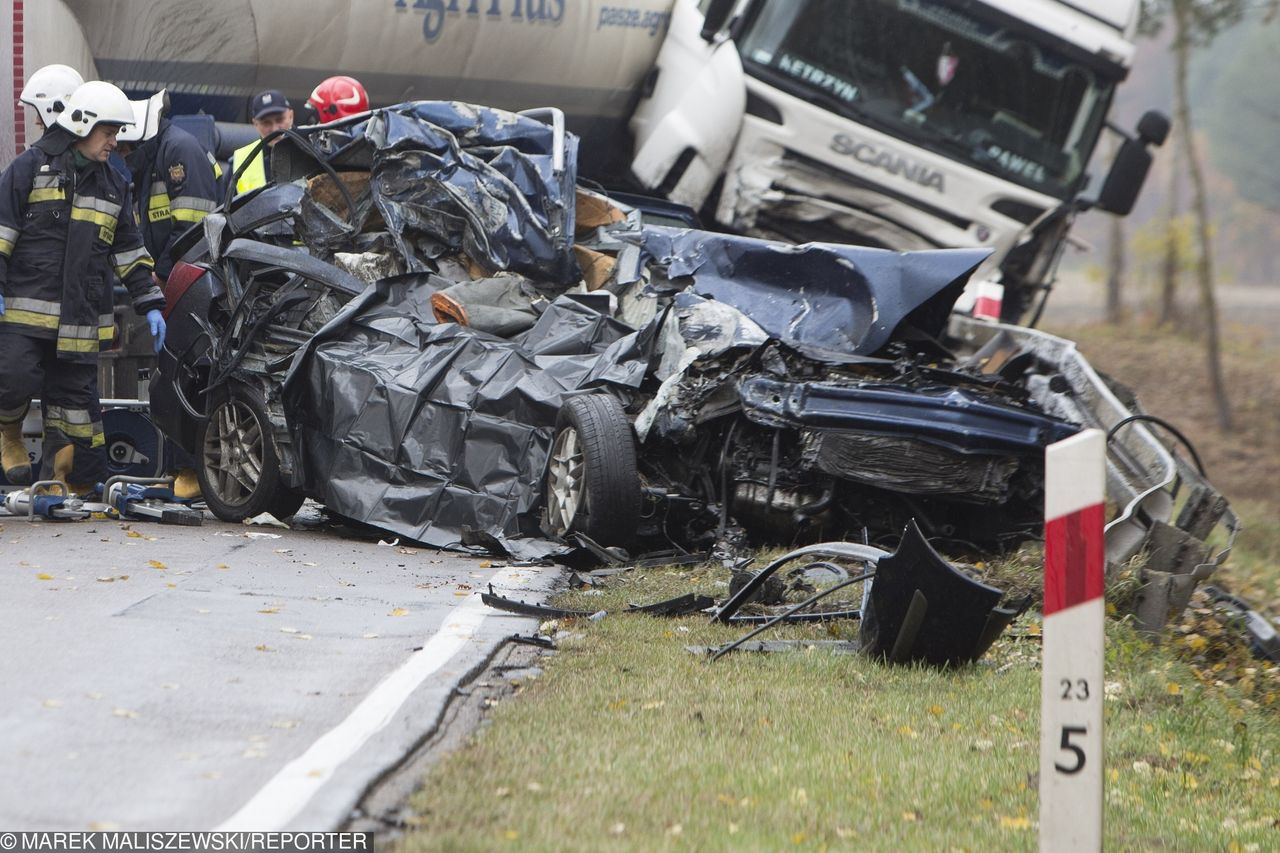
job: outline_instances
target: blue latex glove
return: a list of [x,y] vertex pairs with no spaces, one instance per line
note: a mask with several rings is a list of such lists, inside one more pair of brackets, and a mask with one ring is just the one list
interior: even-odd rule
[[156,353],[159,353],[163,346],[165,340],[166,330],[166,324],[164,319],[160,310],[156,309],[152,309],[146,313],[146,318],[149,324],[151,333],[154,339],[154,349]]

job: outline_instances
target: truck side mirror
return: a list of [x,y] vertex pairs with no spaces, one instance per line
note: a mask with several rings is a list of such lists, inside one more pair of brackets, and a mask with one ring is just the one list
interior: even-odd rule
[[1160,146],[1168,136],[1170,125],[1168,117],[1157,111],[1147,111],[1139,121],[1136,130],[1136,137],[1126,137],[1117,154],[1095,204],[1097,208],[1119,216],[1126,216],[1132,211],[1150,168],[1152,156],[1147,146]]
[[705,13],[703,26],[700,32],[700,37],[709,43],[714,41],[717,34],[726,26],[737,0],[711,0]]

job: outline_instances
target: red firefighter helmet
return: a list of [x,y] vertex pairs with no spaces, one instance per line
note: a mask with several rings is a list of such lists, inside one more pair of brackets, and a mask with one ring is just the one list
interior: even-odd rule
[[315,109],[320,123],[328,123],[352,115],[364,112],[369,109],[369,99],[364,87],[354,78],[347,76],[334,76],[326,79],[316,86],[307,101]]

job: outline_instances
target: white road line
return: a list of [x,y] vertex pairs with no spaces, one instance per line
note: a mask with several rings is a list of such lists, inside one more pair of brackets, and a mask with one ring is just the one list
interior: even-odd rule
[[[217,827],[216,831],[280,831],[300,813],[341,764],[351,757],[375,734],[389,723],[404,703],[426,678],[441,668],[472,639],[487,616],[494,612],[481,602],[478,594],[474,594],[461,604],[425,645],[379,683],[342,722],[319,738],[300,756],[285,766],[230,818]],[[528,577],[517,570],[498,572],[491,581],[495,586],[504,587]]]

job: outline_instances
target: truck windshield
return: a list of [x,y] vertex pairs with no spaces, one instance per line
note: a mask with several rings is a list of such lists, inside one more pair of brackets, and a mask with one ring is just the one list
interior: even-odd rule
[[1025,26],[979,15],[977,4],[952,5],[932,0],[790,0],[760,4],[738,40],[746,69],[753,76],[856,121],[1032,189],[1066,199],[1075,192],[1101,126],[1120,69],[1106,67]]

